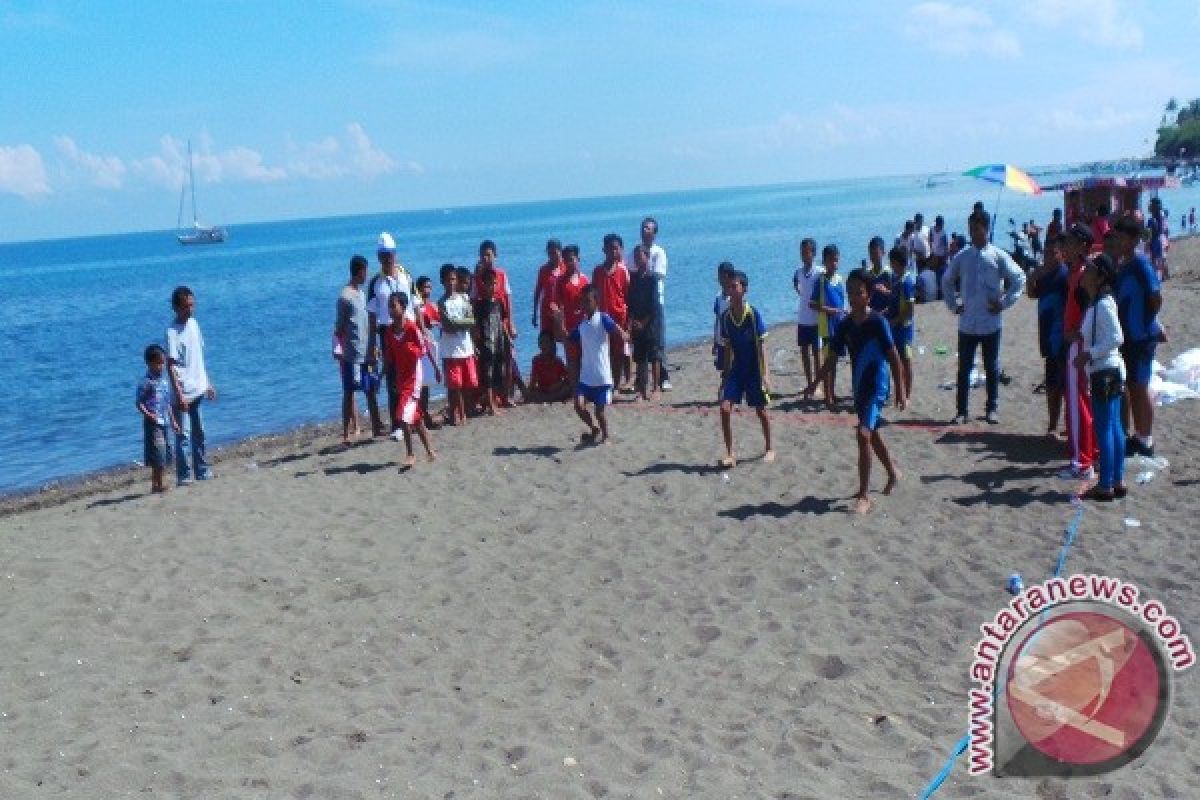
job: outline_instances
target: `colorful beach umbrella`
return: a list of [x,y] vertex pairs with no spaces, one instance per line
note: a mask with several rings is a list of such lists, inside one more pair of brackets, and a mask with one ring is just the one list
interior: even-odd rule
[[1028,194],[1041,194],[1042,190],[1036,181],[1024,171],[1017,167],[1007,164],[989,164],[974,168],[963,173],[966,176],[973,177],[995,183],[1000,184],[1002,188],[1007,188]]
[[1006,188],[1028,194],[1041,194],[1042,190],[1035,180],[1020,168],[1007,164],[989,164],[973,168],[963,173],[966,176],[973,177],[998,184],[996,207],[992,216],[992,226],[989,232],[989,241],[994,234],[997,222],[1000,197],[1002,190]]

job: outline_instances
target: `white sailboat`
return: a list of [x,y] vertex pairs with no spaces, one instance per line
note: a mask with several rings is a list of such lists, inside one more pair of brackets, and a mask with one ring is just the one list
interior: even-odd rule
[[[226,240],[227,232],[225,228],[217,226],[206,226],[199,223],[196,209],[195,196],[195,187],[191,148],[189,139],[188,146],[188,181],[181,189],[179,212],[177,219],[177,239],[181,245],[212,244],[221,243]],[[184,203],[190,187],[193,223],[191,229],[183,229],[182,223]]]

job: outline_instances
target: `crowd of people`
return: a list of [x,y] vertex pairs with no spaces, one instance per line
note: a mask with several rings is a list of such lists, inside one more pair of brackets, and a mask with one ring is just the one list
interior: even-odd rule
[[[992,218],[978,202],[968,218],[968,235],[949,234],[940,215],[930,229],[918,213],[888,247],[881,236],[870,238],[860,267],[843,276],[839,246],[819,244],[804,237],[791,283],[797,297],[797,340],[807,399],[820,390],[825,407],[838,412],[837,366],[848,354],[859,461],[855,510],[866,512],[873,454],[887,472],[886,495],[901,477],[879,429],[888,399],[903,410],[912,397],[915,317],[920,304],[942,302],[958,319],[958,358],[955,426],[970,423],[969,398],[976,353],[982,351],[985,391],[984,423],[999,424],[1001,316],[1026,293],[1037,301],[1038,342],[1044,361],[1049,435],[1056,436],[1064,419],[1069,463],[1060,476],[1089,483],[1084,496],[1102,502],[1126,495],[1123,466],[1127,453],[1154,457],[1153,414],[1149,385],[1156,344],[1165,339],[1158,318],[1166,242],[1162,205],[1153,199],[1147,224],[1139,213],[1118,216],[1098,235],[1094,223],[1064,227],[1058,210],[1045,229],[1043,256],[1029,274],[992,241]],[[657,242],[658,222],[647,217],[627,265],[624,240],[614,232],[603,237],[603,261],[587,276],[581,269],[579,247],[550,239],[534,285],[532,323],[538,331],[537,353],[524,374],[517,358],[511,286],[494,241],[482,241],[474,268],[445,263],[437,273],[442,292],[435,301],[432,278],[412,275],[396,258],[396,242],[386,231],[377,238],[378,273],[369,278],[369,260],[356,254],[337,302],[332,348],[341,375],[343,438],[348,444],[363,436],[355,394],[365,395],[371,434],[405,442],[405,469],[415,465],[414,438],[419,439],[429,461],[437,458],[430,431],[501,413],[515,403],[573,403],[585,444],[605,444],[609,438],[608,408],[617,392],[646,403],[671,388],[664,360],[666,252]],[[161,344],[145,348],[146,372],[135,397],[144,422],[145,457],[155,491],[165,491],[165,467],[174,459],[179,484],[210,478],[201,405],[217,397],[204,365],[204,347],[191,290],[180,286],[170,298],[176,316]],[[737,465],[730,417],[736,404],[753,408],[762,427],[765,463],[775,460],[770,421],[771,378],[765,345],[768,323],[748,299],[750,278],[730,262],[717,265],[712,347],[726,469]],[[445,410],[435,419],[430,403],[430,383],[445,385]]]

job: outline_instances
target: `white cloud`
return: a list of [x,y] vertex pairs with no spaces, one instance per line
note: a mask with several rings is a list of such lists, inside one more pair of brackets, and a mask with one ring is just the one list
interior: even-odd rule
[[83,174],[88,183],[99,188],[118,189],[122,187],[127,168],[120,157],[98,155],[81,150],[73,139],[67,136],[58,136],[53,140],[70,171]]
[[299,145],[289,142],[288,149],[287,172],[291,176],[313,180],[320,180],[351,176],[371,179],[401,171],[416,174],[422,173],[424,169],[418,162],[410,161],[401,164],[386,152],[374,145],[361,124],[354,122],[347,125],[342,137],[328,136],[316,141]]
[[0,191],[14,194],[28,200],[32,200],[51,194],[52,190],[48,182],[44,163],[38,150],[27,144],[13,146],[0,146]]
[[[212,138],[206,135],[201,138],[192,155],[197,183],[217,184],[225,182],[242,182],[263,183],[279,181],[287,178],[287,171],[279,167],[270,167],[264,164],[263,157],[258,151],[239,145],[223,150],[215,150]],[[169,135],[160,139],[160,151],[156,154],[130,162],[132,171],[144,179],[167,188],[175,188],[182,185],[187,164],[187,154],[185,142]]]
[[1065,29],[1077,32],[1083,40],[1109,47],[1140,50],[1144,43],[1144,31],[1119,0],[1027,0],[1024,7],[1027,18],[1042,26]]
[[942,54],[959,56],[984,55],[1002,58],[1014,58],[1022,55],[1019,39],[1012,32],[999,28],[990,15],[974,7],[956,5],[946,2],[932,1],[919,3],[911,8],[902,28],[906,37]]

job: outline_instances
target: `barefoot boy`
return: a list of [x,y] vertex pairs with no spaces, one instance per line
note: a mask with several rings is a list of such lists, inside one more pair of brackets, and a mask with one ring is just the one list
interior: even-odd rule
[[798,297],[797,326],[797,344],[800,350],[806,383],[811,382],[814,368],[819,368],[820,362],[821,340],[817,330],[818,313],[810,304],[816,283],[821,274],[814,264],[816,253],[816,241],[810,237],[802,240],[800,249],[802,265],[793,274],[793,285]]
[[397,404],[393,412],[401,428],[407,453],[405,467],[414,466],[416,459],[413,451],[412,431],[415,427],[430,462],[436,458],[426,429],[420,407],[420,394],[422,382],[421,361],[427,350],[425,337],[415,321],[405,313],[409,302],[408,295],[402,292],[394,292],[388,298],[391,323],[384,337],[384,358],[395,375]]
[[818,312],[818,334],[825,344],[824,350],[825,364],[829,366],[824,386],[825,402],[830,411],[835,410],[837,399],[835,392],[837,359],[844,354],[844,345],[841,350],[833,341],[837,327],[845,315],[845,285],[837,272],[840,256],[838,246],[830,244],[822,249],[822,262],[825,272],[815,283],[809,306]]
[[477,385],[474,348],[471,333],[475,325],[470,301],[465,292],[459,290],[459,275],[454,265],[448,263],[441,266],[440,277],[445,292],[438,304],[441,324],[441,350],[447,395],[446,423],[452,425],[464,424],[466,419],[466,394],[474,390]]
[[[615,333],[622,342],[629,342],[628,334],[608,315],[598,310],[596,287],[589,285],[583,288],[581,298],[584,318],[569,334],[563,325],[563,310],[554,310],[558,338],[575,344],[580,353],[578,380],[575,390],[574,408],[579,417],[590,430],[580,438],[583,443],[606,443],[609,435],[605,409],[611,400],[613,382],[610,359],[609,340]],[[595,420],[585,406],[589,401],[595,409]]]
[[[855,270],[847,281],[848,298],[851,310],[835,332],[835,344],[849,349],[852,366],[854,402],[858,420],[857,430],[859,487],[855,499],[855,511],[861,514],[870,510],[871,502],[868,496],[872,449],[889,475],[883,494],[890,494],[901,477],[877,428],[889,391],[888,368],[896,385],[895,406],[902,410],[906,407],[903,373],[887,321],[869,308],[870,293],[867,277]],[[829,353],[817,376],[804,391],[806,398],[814,393],[821,378],[832,371],[837,358]]]
[[890,326],[894,343],[903,371],[906,402],[910,401],[913,382],[912,355],[915,325],[914,317],[916,288],[914,278],[909,270],[905,252],[899,248],[892,248],[888,257],[894,277],[890,288],[889,299],[885,314]]
[[726,453],[720,464],[727,468],[735,467],[731,421],[732,405],[744,402],[754,408],[762,428],[765,451],[763,461],[769,463],[775,460],[775,455],[772,447],[770,424],[766,409],[769,399],[770,385],[764,342],[768,332],[760,313],[744,300],[748,287],[748,278],[744,272],[734,271],[729,282],[729,307],[721,317],[719,325],[721,345],[724,360],[720,393],[720,415]]
[[147,347],[143,356],[148,370],[137,387],[136,405],[143,418],[144,452],[144,463],[151,468],[151,490],[155,493],[166,492],[165,477],[165,467],[172,460],[167,432],[168,424],[178,434],[179,428],[171,403],[171,387],[165,371],[166,354],[162,347],[155,344]]

